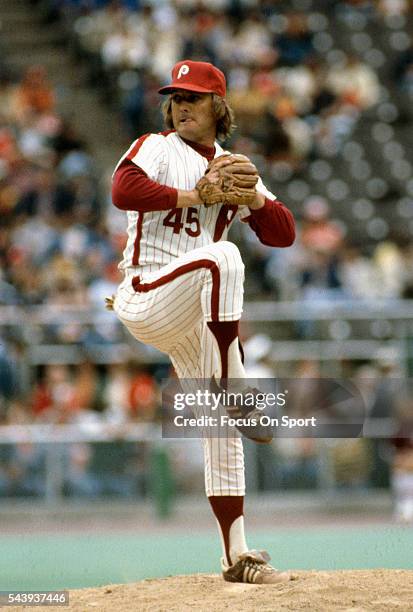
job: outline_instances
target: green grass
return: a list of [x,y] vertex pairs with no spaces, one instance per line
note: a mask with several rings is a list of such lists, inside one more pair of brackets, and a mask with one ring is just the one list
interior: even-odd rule
[[[176,533],[169,535],[150,534],[146,536],[129,534],[57,535],[25,535],[0,537],[0,590],[28,590],[76,588],[113,583],[133,582],[145,578],[201,572],[218,572],[220,548],[217,534],[212,532],[199,534]],[[269,533],[262,531],[250,532],[248,539],[251,547],[268,549],[275,565],[281,569],[345,569],[392,568],[413,569],[413,529],[406,527],[375,527],[344,527],[340,528],[282,529]]]

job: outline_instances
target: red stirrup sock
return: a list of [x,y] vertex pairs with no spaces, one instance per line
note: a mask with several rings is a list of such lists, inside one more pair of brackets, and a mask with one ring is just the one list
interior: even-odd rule
[[212,333],[217,343],[221,362],[221,379],[225,380],[230,379],[241,379],[245,378],[245,371],[243,365],[242,357],[240,351],[238,335],[239,331],[239,320],[224,322],[207,322],[208,327]]
[[210,496],[209,500],[217,521],[219,529],[225,562],[229,566],[233,565],[236,561],[238,556],[243,553],[248,551],[244,531],[243,508],[244,496]]

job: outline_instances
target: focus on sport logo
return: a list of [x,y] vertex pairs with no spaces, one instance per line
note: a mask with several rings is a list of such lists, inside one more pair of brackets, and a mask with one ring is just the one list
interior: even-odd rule
[[178,72],[177,78],[179,79],[183,76],[188,74],[189,72],[189,66],[185,64],[181,66]]

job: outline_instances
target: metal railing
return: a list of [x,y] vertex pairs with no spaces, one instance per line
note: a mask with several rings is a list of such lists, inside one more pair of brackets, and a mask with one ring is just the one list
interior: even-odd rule
[[[363,320],[386,319],[394,321],[400,321],[404,320],[413,321],[413,300],[389,299],[365,300],[336,300],[332,301],[320,300],[283,302],[267,301],[246,302],[244,306],[243,320],[253,322],[311,320],[315,321],[344,319],[355,320]],[[69,304],[64,307],[52,305],[13,306],[5,305],[0,305],[0,325],[20,325],[23,321],[27,324],[46,325],[70,323],[75,320],[81,324],[92,325],[107,321],[112,315],[103,309],[95,308],[73,306]]]
[[[181,446],[190,443],[189,453],[193,452],[193,444],[201,441],[187,440],[162,439],[162,427],[158,424],[146,423],[125,423],[121,425],[103,423],[69,425],[55,424],[33,424],[0,426],[0,449],[12,445],[31,445],[36,448],[41,448],[45,457],[42,475],[44,481],[43,492],[36,497],[37,501],[47,505],[60,504],[65,498],[64,486],[68,476],[67,455],[68,448],[72,445],[81,444],[96,445],[109,442],[116,444],[128,442],[139,444],[145,443],[146,447],[144,464],[140,468],[142,476],[147,484],[144,498],[152,502],[159,516],[167,516],[172,506],[175,495],[175,477],[179,476],[172,466],[177,443]],[[278,474],[286,459],[277,453],[277,445],[264,449],[265,453],[261,455],[262,447],[244,439],[246,478],[249,491],[258,493],[260,489],[259,480],[265,480],[267,484],[264,490],[281,492],[284,488],[280,483]],[[336,444],[345,444],[347,440],[317,439],[315,448],[316,454],[312,457],[314,472],[311,486],[304,485],[308,491],[336,495],[339,491],[336,487],[333,464],[333,452]],[[203,481],[203,467],[197,463],[200,487]],[[359,493],[361,489],[357,488],[352,492]],[[348,492],[350,499],[352,494],[351,488]],[[89,499],[97,498],[92,495]]]
[[[245,304],[242,320],[258,329],[262,328],[273,337],[273,357],[279,362],[284,362],[316,358],[321,361],[345,359],[374,359],[383,348],[401,364],[406,364],[411,357],[411,348],[406,340],[413,337],[413,300],[382,299],[378,300],[359,300],[276,302],[249,302]],[[81,348],[76,344],[51,343],[46,339],[39,339],[38,328],[76,323],[82,326],[103,326],[117,323],[115,315],[102,309],[81,308],[68,305],[63,308],[49,305],[30,306],[0,306],[0,335],[2,327],[17,328],[24,343],[25,358],[30,365],[50,363],[80,363],[84,357]],[[153,349],[135,341],[125,332],[119,322],[119,336],[115,342],[88,346],[88,357],[97,363],[118,363],[132,357],[147,363],[164,361],[165,357]],[[300,324],[317,326],[316,332],[304,338],[299,329]],[[288,336],[279,341],[277,331],[285,324],[292,326]],[[371,331],[374,326],[378,327],[378,332]],[[353,333],[353,327],[358,331]]]

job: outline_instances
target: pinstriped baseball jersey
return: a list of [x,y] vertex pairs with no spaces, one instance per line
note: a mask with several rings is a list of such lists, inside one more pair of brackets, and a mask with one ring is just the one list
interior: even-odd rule
[[[226,240],[229,228],[237,216],[244,220],[250,213],[248,208],[222,205],[208,208],[200,206],[183,209],[175,208],[168,211],[156,211],[146,212],[128,211],[128,239],[119,268],[125,273],[127,279],[134,276],[156,271],[185,253],[221,240]],[[135,141],[119,162],[117,167],[127,158],[142,169],[149,178],[163,185],[183,190],[192,190],[205,171],[208,163],[207,159],[180,138],[175,131],[165,133],[144,135]],[[276,199],[260,181],[256,188],[271,199]],[[223,155],[224,151],[220,145],[215,143],[215,156]]]
[[[115,298],[115,311],[135,338],[168,353],[179,378],[184,379],[220,377],[222,372],[217,344],[207,325],[208,321],[238,321],[242,315],[244,267],[238,248],[227,240],[228,229],[236,218],[246,219],[251,213],[247,207],[219,205],[208,208],[201,206],[141,212],[128,209],[128,240],[119,268],[126,274]],[[121,159],[117,167],[126,159],[142,169],[149,179],[163,185],[183,190],[192,190],[206,170],[209,161],[172,131],[160,134],[148,134],[137,139]],[[242,442],[232,429],[228,428],[227,437],[203,439],[205,458],[205,485],[208,496],[217,495],[242,496],[245,492],[244,464]],[[259,180],[256,189],[271,199],[276,199]],[[224,150],[215,142],[215,156],[223,155]]]

